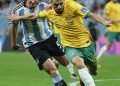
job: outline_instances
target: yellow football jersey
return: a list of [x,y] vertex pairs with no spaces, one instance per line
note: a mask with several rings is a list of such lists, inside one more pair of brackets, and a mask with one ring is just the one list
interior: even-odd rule
[[[120,4],[119,3],[115,3],[112,1],[111,1],[107,3],[105,7],[105,14],[112,19],[117,19],[118,20],[119,19],[120,21]],[[111,25],[112,26],[107,29],[111,32],[120,32],[120,23],[115,23]]]
[[88,16],[89,12],[89,10],[85,7],[84,7],[76,2],[71,0],[65,0],[64,6],[64,10],[62,14],[55,14],[57,13],[53,10],[55,9],[52,9],[48,11],[44,11],[39,13],[39,17],[47,17],[49,20],[50,21],[55,24],[55,25],[59,30],[59,32],[61,36],[61,42],[63,46],[67,46],[71,47],[80,48],[89,46],[91,43],[90,39],[91,41],[91,39],[89,35],[88,31],[85,26],[84,23],[84,18]]
[[55,34],[59,34],[59,29],[55,26],[57,25],[53,24],[53,30]]
[[49,24],[51,28],[50,28],[55,34],[59,34],[59,30],[56,26],[55,24],[51,23],[49,23]]

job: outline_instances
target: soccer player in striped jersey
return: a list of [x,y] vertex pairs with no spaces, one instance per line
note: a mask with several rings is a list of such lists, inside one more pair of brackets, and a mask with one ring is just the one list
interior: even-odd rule
[[[50,29],[48,22],[49,21],[45,18],[43,18],[39,20],[38,19],[30,20],[26,19],[26,20],[12,21],[11,19],[11,21],[13,24],[12,33],[11,37],[12,37],[11,43],[13,48],[15,49],[19,48],[16,41],[17,40],[16,38],[17,24],[20,22],[21,25],[23,30],[23,36],[24,36],[22,41],[24,46],[30,53],[35,61],[37,62],[39,69],[43,69],[45,71],[50,75],[52,80],[55,85],[56,86],[67,86],[66,82],[63,80],[56,67],[52,61],[51,61],[50,57],[54,56],[56,60],[62,64],[62,65],[67,66],[69,63],[68,59],[66,57],[63,49]],[[25,0],[13,8],[11,15],[23,16],[29,13],[33,13],[37,14],[43,10],[47,5],[47,4],[43,2],[39,2],[38,0]],[[8,18],[10,18],[9,16]]]

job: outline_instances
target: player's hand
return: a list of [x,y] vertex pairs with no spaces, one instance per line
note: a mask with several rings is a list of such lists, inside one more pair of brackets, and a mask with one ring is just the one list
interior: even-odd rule
[[14,45],[12,47],[13,50],[20,50],[21,48],[22,47],[18,44]]
[[112,21],[106,21],[105,24],[106,27],[110,27],[112,23]]
[[49,3],[45,9],[45,10],[49,11],[47,10],[52,9],[52,5],[50,4]]
[[18,21],[19,20],[19,16],[17,16],[13,14],[12,14],[8,16],[7,15],[8,20],[10,20],[12,22]]

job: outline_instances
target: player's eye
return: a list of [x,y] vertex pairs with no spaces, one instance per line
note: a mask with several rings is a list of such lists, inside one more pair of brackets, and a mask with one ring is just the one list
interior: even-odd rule
[[58,4],[54,4],[54,7],[58,7]]
[[58,5],[63,5],[63,2],[62,2]]
[[63,5],[63,2],[62,2],[58,4],[54,4],[54,8],[55,6],[57,8],[60,4],[60,6]]

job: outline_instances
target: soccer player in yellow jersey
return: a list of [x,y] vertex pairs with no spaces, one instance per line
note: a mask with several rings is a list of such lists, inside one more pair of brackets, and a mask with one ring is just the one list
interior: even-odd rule
[[[45,9],[44,11],[39,13],[39,15],[33,14],[29,14],[25,16],[22,16],[14,17],[10,20],[23,19],[32,19],[40,17],[41,18],[47,17],[51,23],[52,23],[58,28],[60,32],[59,31],[61,38],[61,42],[65,49],[66,54],[69,59],[74,65],[78,67],[78,71],[81,79],[83,82],[85,86],[95,86],[95,85],[94,81],[91,75],[96,75],[96,69],[97,71],[96,62],[96,55],[94,45],[88,32],[84,24],[84,18],[88,18],[88,17],[94,20],[107,26],[108,26],[112,23],[109,21],[107,21],[90,12],[86,7],[84,7],[76,2],[72,0],[53,0],[51,1],[52,7],[52,9],[46,11]],[[87,67],[88,65],[88,69]]]
[[105,7],[105,18],[108,20],[112,20],[113,24],[112,23],[111,27],[108,28],[107,37],[107,43],[101,48],[100,52],[97,57],[98,63],[100,63],[100,61],[99,61],[101,57],[104,53],[105,51],[106,53],[106,50],[110,49],[111,46],[114,40],[116,40],[116,41],[120,42],[120,3],[117,2],[117,0],[112,0],[108,2]]

